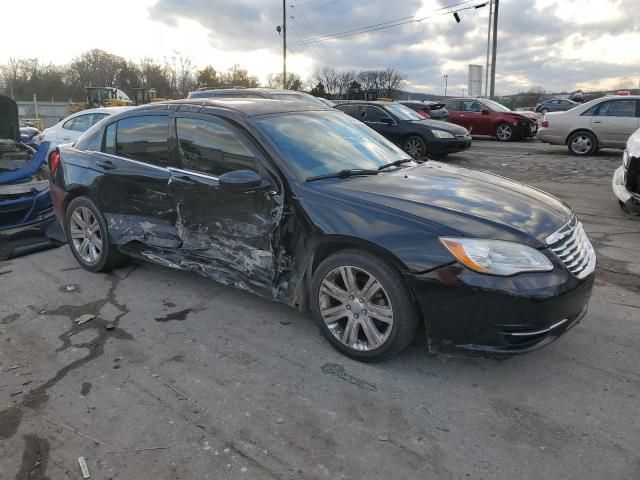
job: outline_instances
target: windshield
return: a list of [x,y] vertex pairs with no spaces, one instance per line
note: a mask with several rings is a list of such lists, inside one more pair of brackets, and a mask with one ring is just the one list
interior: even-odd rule
[[325,111],[263,116],[257,118],[257,122],[273,141],[288,164],[302,179],[338,172],[347,169],[375,169],[390,162],[408,157],[408,155],[379,134],[362,123],[343,113]]
[[384,106],[389,110],[400,120],[424,120],[424,117],[414,111],[408,107],[404,105],[396,103],[390,103]]
[[482,101],[493,110],[499,112],[511,112],[511,110],[505,106],[499,103],[489,99],[483,99]]
[[327,105],[320,100],[313,96],[304,94],[286,93],[272,93],[274,99],[281,100],[297,101],[316,106],[321,106],[326,107]]

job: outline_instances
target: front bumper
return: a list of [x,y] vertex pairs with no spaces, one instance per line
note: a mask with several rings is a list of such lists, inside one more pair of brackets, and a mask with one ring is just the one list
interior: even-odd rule
[[438,155],[460,152],[470,148],[472,143],[472,139],[470,135],[466,135],[450,139],[439,139],[437,138],[429,140],[428,147],[429,154]]
[[580,321],[586,313],[595,277],[593,273],[580,281],[568,271],[558,266],[551,272],[521,274],[510,277],[499,277],[475,273],[456,263],[425,274],[408,274],[408,281],[418,302],[426,324],[430,350],[436,352],[463,352],[490,355],[510,355],[527,352],[544,346],[552,342]]
[[514,137],[518,139],[522,139],[533,138],[536,136],[537,128],[537,124],[532,123],[526,123],[518,124],[514,125]]
[[[21,184],[0,186],[0,259],[5,259],[56,245],[58,243],[51,240],[50,236],[55,236],[55,219],[52,206],[49,187],[32,187],[30,192],[28,189],[31,184]],[[35,182],[34,185],[43,182]]]
[[640,194],[631,192],[626,189],[624,174],[625,173],[624,166],[620,166],[614,173],[612,180],[612,185],[613,191],[621,206],[626,210],[632,213],[640,213]]

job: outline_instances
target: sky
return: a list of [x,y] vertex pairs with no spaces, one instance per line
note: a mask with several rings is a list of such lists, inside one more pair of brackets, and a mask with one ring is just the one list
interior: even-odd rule
[[[28,22],[30,32],[43,32],[42,35],[26,34],[24,21],[4,22],[0,32],[0,65],[12,57],[35,57],[46,63],[65,64],[88,49],[98,48],[135,60],[150,57],[162,60],[177,54],[191,57],[196,66],[212,65],[220,71],[238,63],[264,82],[268,74],[282,71],[282,40],[274,28],[282,22],[282,2],[278,0],[91,0],[31,0]],[[444,73],[448,76],[449,94],[459,94],[467,87],[468,64],[485,64],[489,7],[459,11],[460,24],[443,7],[462,3],[458,8],[482,4],[484,0],[287,0],[288,69],[307,79],[316,68],[328,65],[340,69],[373,69],[393,67],[407,74],[407,90],[440,94],[444,87]],[[496,92],[501,95],[541,87],[548,91],[564,91],[626,88],[640,88],[640,0],[500,0]],[[413,15],[424,19],[400,26],[329,41],[298,45],[293,42],[346,31]],[[25,8],[18,2],[2,2],[3,18],[22,18]]]

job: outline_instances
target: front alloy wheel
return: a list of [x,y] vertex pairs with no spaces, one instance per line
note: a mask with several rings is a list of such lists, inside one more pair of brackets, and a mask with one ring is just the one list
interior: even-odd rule
[[423,140],[417,136],[413,136],[404,141],[403,148],[412,158],[417,159],[424,157],[426,153],[426,146]]
[[314,319],[325,337],[337,350],[354,359],[367,362],[379,361],[395,355],[404,350],[415,337],[419,319],[419,312],[403,277],[397,268],[380,257],[367,251],[352,249],[345,249],[337,252],[324,259],[314,271],[311,283],[310,304]]
[[100,260],[104,245],[100,226],[96,218],[88,208],[84,207],[78,207],[73,212],[70,219],[70,235],[74,249],[83,261],[89,264],[95,264]]
[[511,140],[513,133],[513,128],[511,124],[506,123],[502,123],[497,126],[495,134],[496,138],[500,141],[505,142]]
[[343,344],[349,348],[362,351],[369,351],[381,347],[387,340],[393,328],[393,309],[388,294],[377,279],[370,273],[360,268],[349,266],[341,266],[330,271],[324,278],[321,285],[319,298],[320,312],[323,320],[332,334]]

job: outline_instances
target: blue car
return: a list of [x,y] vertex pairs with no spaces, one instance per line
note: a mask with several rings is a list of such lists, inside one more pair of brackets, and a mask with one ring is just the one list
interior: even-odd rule
[[50,175],[46,160],[48,145],[43,143],[44,148],[37,151],[21,141],[17,106],[14,100],[8,97],[0,96],[0,260],[61,244],[56,238],[60,239],[59,229],[54,221],[49,181]]

